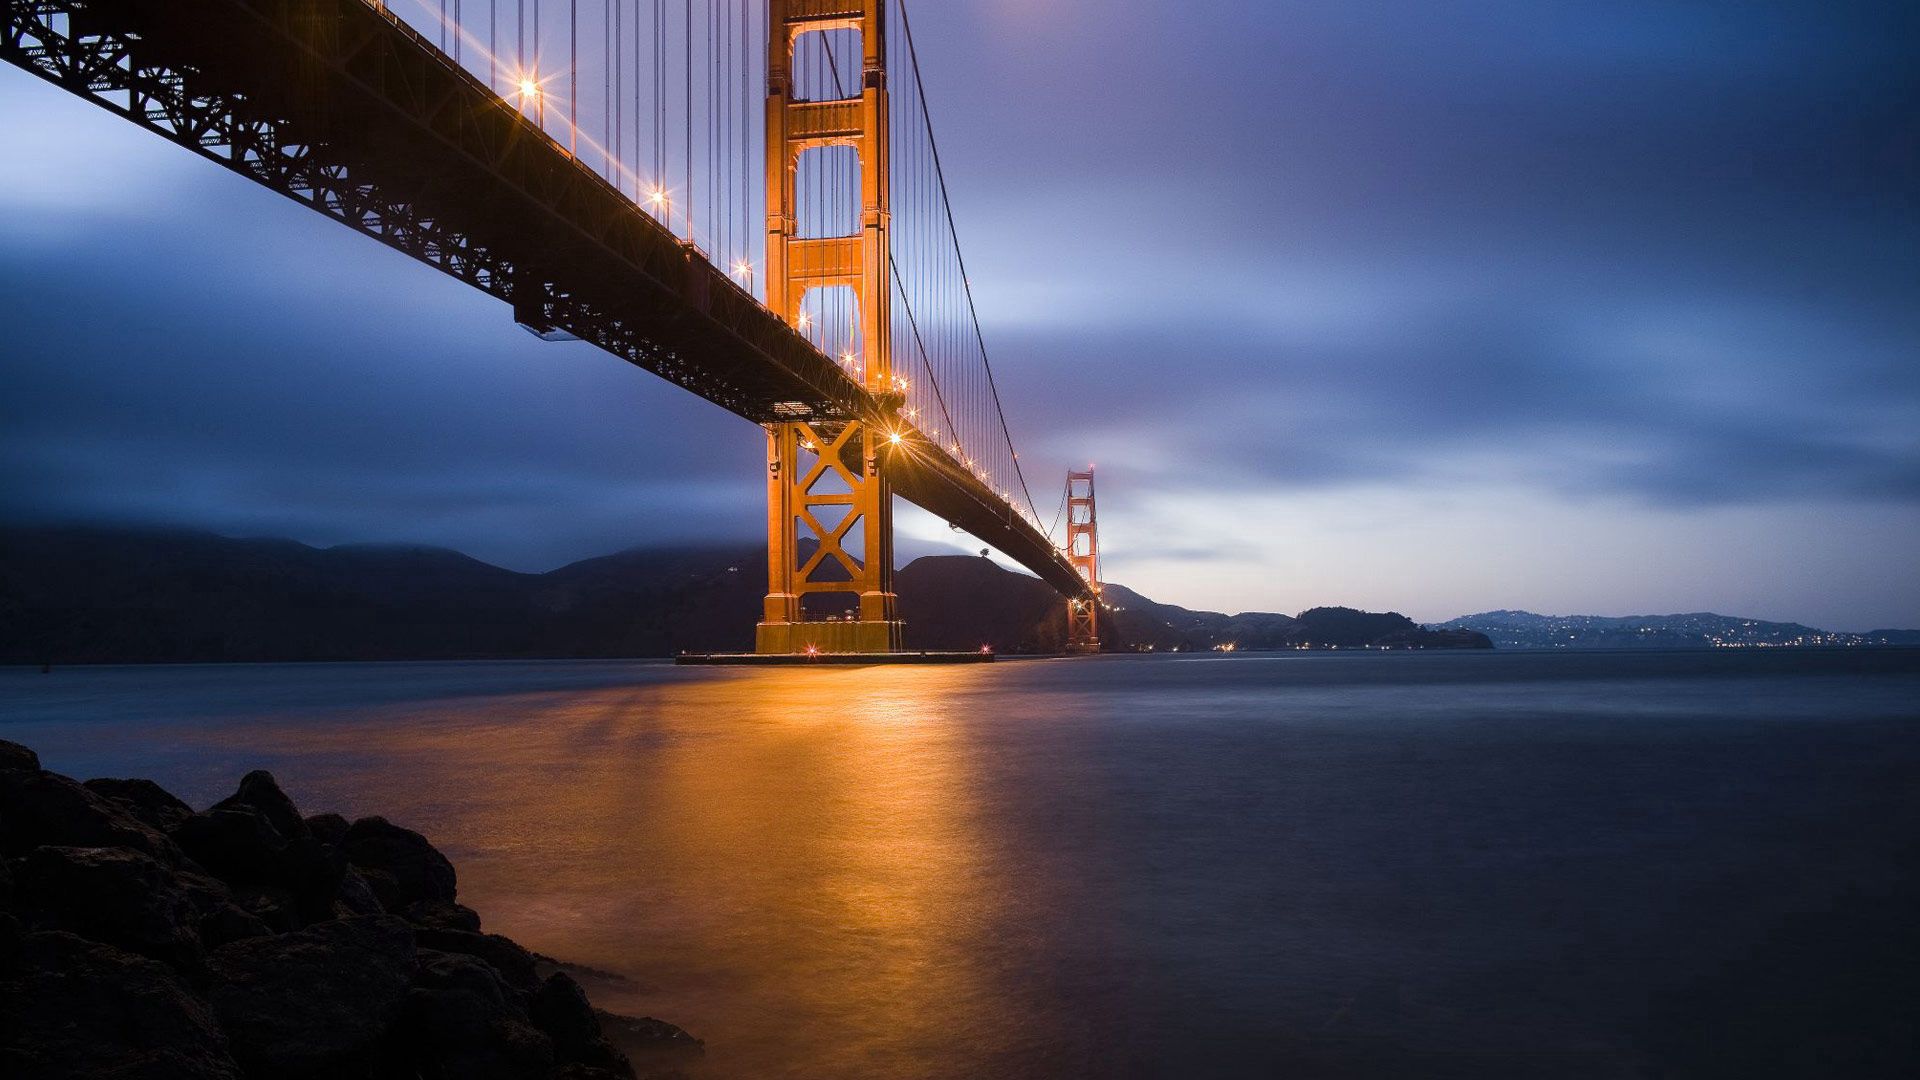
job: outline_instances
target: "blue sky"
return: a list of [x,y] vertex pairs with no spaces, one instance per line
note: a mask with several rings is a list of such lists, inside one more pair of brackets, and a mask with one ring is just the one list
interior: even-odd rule
[[[1848,629],[1920,625],[1920,71],[1920,15],[1906,3],[1148,3],[1143,0],[973,0],[915,7],[915,27],[982,318],[1029,475],[1048,492],[1068,465],[1099,462],[1108,577],[1168,601],[1237,611],[1345,603],[1436,619],[1496,607],[1611,614],[1706,609]],[[755,538],[762,522],[759,437],[752,427],[586,346],[543,344],[513,328],[504,307],[8,67],[0,76],[0,273],[8,392],[0,397],[0,513],[13,520],[80,517],[161,521],[324,542],[431,541],[527,570],[643,543]],[[939,523],[908,517],[913,547],[947,538]]]

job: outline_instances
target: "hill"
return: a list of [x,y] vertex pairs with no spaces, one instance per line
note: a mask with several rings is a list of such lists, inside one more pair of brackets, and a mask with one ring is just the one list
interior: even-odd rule
[[[78,527],[0,527],[0,663],[206,662],[670,656],[679,651],[749,650],[764,591],[764,550],[754,546],[721,546],[638,549],[577,562],[543,574],[516,573],[437,547],[356,545],[320,548],[280,539],[237,539],[191,530]],[[1108,585],[1103,633],[1108,649],[1144,651],[1334,647],[1487,647],[1487,641],[1469,632],[1432,633],[1399,616],[1320,607],[1296,617],[1271,613],[1221,614],[1156,603],[1120,585]],[[956,555],[919,558],[897,572],[896,586],[911,648],[970,650],[985,644],[1007,653],[1054,652],[1063,646],[1066,629],[1062,606],[1050,587],[981,558]]]
[[1884,629],[1861,634],[1821,630],[1795,623],[1782,623],[1705,613],[1612,617],[1585,615],[1551,616],[1516,610],[1499,610],[1464,616],[1439,624],[1439,628],[1477,631],[1490,637],[1497,647],[1520,649],[1569,648],[1661,648],[1909,645],[1920,644],[1920,631]]

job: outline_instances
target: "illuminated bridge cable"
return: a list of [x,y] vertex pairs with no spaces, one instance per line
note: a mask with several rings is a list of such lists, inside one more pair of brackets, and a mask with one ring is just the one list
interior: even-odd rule
[[1038,516],[1016,454],[1011,451],[1012,441],[992,371],[959,244],[935,137],[926,103],[926,97],[905,0],[896,0],[907,45],[911,68],[919,101],[935,175],[959,267],[961,282],[979,349],[987,387],[991,394],[996,415],[1011,455],[1012,470],[1017,478],[1031,514],[1037,520]]

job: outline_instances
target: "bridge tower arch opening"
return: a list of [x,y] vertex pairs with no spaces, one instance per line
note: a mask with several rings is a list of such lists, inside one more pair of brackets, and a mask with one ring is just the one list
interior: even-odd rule
[[1091,466],[1085,471],[1069,471],[1066,492],[1067,558],[1089,586],[1086,595],[1067,598],[1068,634],[1067,651],[1078,653],[1096,653],[1100,651],[1099,620],[1102,587],[1100,579],[1097,516],[1094,473]]
[[[851,298],[843,351],[835,358],[889,410],[898,410],[891,356],[889,133],[885,0],[769,0],[766,120],[767,304],[778,315],[804,334],[812,328],[816,292],[829,289]],[[890,652],[904,647],[893,587],[893,490],[884,466],[887,433],[884,416],[817,416],[767,423],[768,558],[769,586],[756,636],[756,652],[773,654]],[[824,217],[849,223],[853,231],[803,225],[803,181],[823,173],[857,176],[858,205]],[[809,62],[824,55],[833,78],[823,82]],[[852,150],[848,168],[832,165]],[[823,167],[802,169],[803,158]]]

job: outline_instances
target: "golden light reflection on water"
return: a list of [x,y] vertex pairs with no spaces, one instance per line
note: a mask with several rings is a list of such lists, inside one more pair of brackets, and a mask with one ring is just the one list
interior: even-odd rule
[[1003,919],[1004,890],[987,887],[997,858],[971,770],[968,728],[952,712],[981,673],[947,668],[720,673],[629,688],[447,700],[383,710],[377,720],[284,729],[276,749],[304,761],[334,761],[339,771],[309,773],[302,803],[382,814],[423,831],[455,858],[463,897],[495,929],[551,955],[617,972],[631,981],[589,987],[611,1009],[672,1018],[711,1042],[702,1076],[886,1076],[923,1069],[928,1045],[995,1028],[989,1014],[1009,991],[973,945]]

